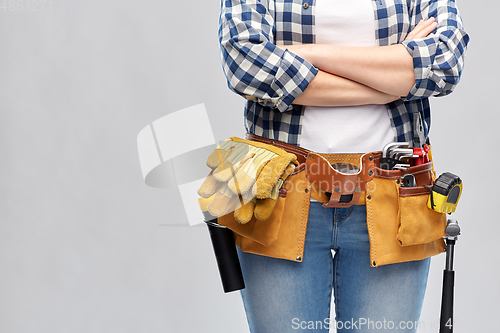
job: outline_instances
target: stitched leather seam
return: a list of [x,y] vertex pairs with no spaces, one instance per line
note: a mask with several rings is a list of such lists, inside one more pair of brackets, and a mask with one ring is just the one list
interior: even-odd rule
[[337,161],[341,161],[345,163],[346,162],[358,162],[361,160],[359,159],[353,159],[337,158],[333,158],[325,157],[325,159],[326,159],[330,162]]
[[410,174],[415,175],[423,174],[431,172],[431,168],[427,168],[422,170],[418,170],[413,172],[407,173],[402,173],[397,175],[391,176],[387,176],[382,174],[377,170],[381,170],[376,168],[375,169],[375,176],[376,178],[391,179],[399,179],[402,175],[406,174]]
[[338,154],[320,153],[319,155],[323,156],[324,157],[328,156],[331,157],[340,157],[338,158],[350,157],[354,158],[357,155],[360,157],[364,154],[356,154],[358,153],[350,154]]
[[427,194],[428,196],[429,192],[430,191],[425,191],[425,192],[409,193],[402,194],[400,191],[399,196],[401,197],[405,197],[418,196]]
[[302,211],[301,226],[301,231],[300,233],[298,246],[297,251],[297,256],[300,256],[300,252],[302,241],[303,243],[303,227],[304,219],[305,207],[305,203],[303,199]]
[[309,200],[305,200],[308,198],[308,195],[305,195],[303,200],[302,211],[301,226],[301,230],[300,234],[298,247],[297,252],[297,256],[301,256],[302,258],[301,251],[301,243],[302,245],[302,250],[305,242],[304,235],[304,230],[305,210],[305,205],[306,207],[309,203],[310,199]]
[[[400,179],[403,174],[395,176],[385,176],[378,174],[377,175],[373,177],[377,178],[381,178],[391,180]],[[424,173],[426,173],[430,172],[430,170],[426,170],[426,171],[417,172],[413,173],[409,173],[409,174],[416,175]]]
[[[377,256],[376,251],[375,242],[373,238],[373,224],[372,207],[372,203],[367,201],[366,206],[366,207],[368,211],[368,215],[369,219],[368,219],[370,230],[369,237],[370,241],[370,245],[371,261],[370,266],[375,261],[376,263],[377,259],[376,260]],[[368,192],[366,193],[370,193],[372,192]]]

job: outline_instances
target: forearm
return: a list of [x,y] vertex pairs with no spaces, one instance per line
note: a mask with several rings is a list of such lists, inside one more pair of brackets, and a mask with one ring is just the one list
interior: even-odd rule
[[354,81],[325,72],[319,71],[302,94],[294,100],[293,104],[313,106],[349,106],[373,104],[385,104],[395,100],[399,97],[387,94]]
[[408,52],[404,46],[400,44],[388,46],[376,47],[352,47],[318,44],[310,44],[306,45],[299,45],[279,46],[287,49],[301,57],[323,71],[352,80],[372,88],[391,95],[406,96],[415,83],[415,79],[412,56]]

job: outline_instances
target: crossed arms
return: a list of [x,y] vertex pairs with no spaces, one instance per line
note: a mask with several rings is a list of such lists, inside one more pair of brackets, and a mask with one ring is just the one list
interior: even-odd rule
[[[287,49],[312,64],[320,70],[301,95],[294,100],[294,104],[317,106],[346,106],[372,104],[386,104],[407,95],[415,83],[415,77],[413,65],[413,58],[402,44],[374,47],[348,47],[318,44],[305,44],[301,45],[277,46],[283,49]],[[425,38],[438,26],[433,18],[420,22],[407,37],[407,39]]]
[[[384,104],[403,97],[406,101],[436,96],[444,96],[452,92],[459,81],[464,61],[464,56],[469,38],[462,25],[454,0],[419,0],[412,4],[409,20],[413,30],[398,45],[400,31],[397,24],[393,24],[379,41],[384,45],[370,48],[361,48],[311,44],[309,33],[297,34],[291,30],[277,31],[273,13],[268,10],[268,0],[222,0],[219,30],[223,68],[230,89],[251,101],[280,112],[291,110],[293,104],[328,106],[374,104]],[[275,45],[280,43],[293,44],[297,42],[308,45]],[[278,21],[282,30],[284,21]],[[429,33],[435,29],[434,35]]]

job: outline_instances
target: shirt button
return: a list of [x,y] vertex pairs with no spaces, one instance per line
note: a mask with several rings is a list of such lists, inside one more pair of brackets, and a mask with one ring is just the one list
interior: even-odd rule
[[309,5],[307,2],[303,4],[303,8],[306,9],[310,6]]

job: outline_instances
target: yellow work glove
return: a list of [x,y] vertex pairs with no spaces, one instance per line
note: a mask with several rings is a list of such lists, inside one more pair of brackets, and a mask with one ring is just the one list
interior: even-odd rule
[[212,170],[203,183],[198,192],[201,197],[208,198],[215,194],[214,198],[208,206],[209,212],[215,216],[221,216],[235,210],[235,219],[240,223],[246,223],[251,220],[255,209],[257,213],[256,218],[269,216],[275,205],[267,204],[268,209],[264,209],[262,200],[269,199],[276,201],[280,186],[298,163],[295,155],[273,146],[257,142],[235,138],[231,138],[226,140],[217,147],[208,158],[207,164]]
[[[269,197],[260,198],[257,195],[255,201],[254,215],[257,220],[267,220],[270,216],[277,202],[277,199],[279,194],[279,190],[286,179],[294,170],[295,168],[294,164],[290,163],[287,167],[282,175],[278,181],[272,189]],[[236,210],[235,214],[238,212]]]

